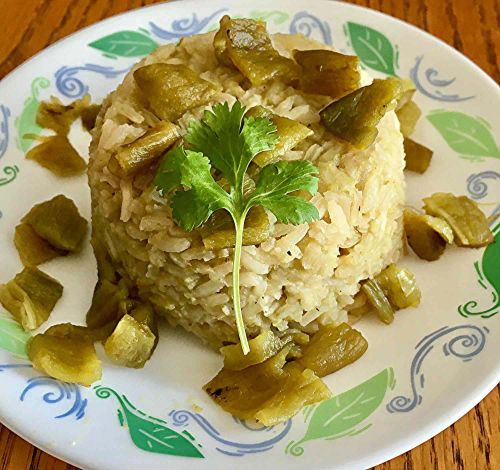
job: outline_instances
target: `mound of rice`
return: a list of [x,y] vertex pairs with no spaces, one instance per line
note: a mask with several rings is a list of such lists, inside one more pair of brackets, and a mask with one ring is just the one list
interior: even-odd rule
[[[319,122],[318,111],[331,100],[327,97],[307,95],[278,81],[246,90],[241,86],[243,78],[238,71],[219,65],[212,50],[213,33],[183,39],[179,44],[160,47],[135,67],[158,62],[187,65],[205,79],[220,85],[221,90],[210,104],[187,112],[177,123],[184,133],[191,119],[200,119],[203,111],[217,101],[233,103],[236,98],[247,107],[263,105],[277,114],[299,121],[314,130],[314,134],[285,155],[287,160],[307,159],[319,167],[319,193],[312,198],[322,219],[309,225],[294,226],[279,224],[271,216],[272,236],[260,246],[244,246],[242,256],[241,289],[242,308],[247,331],[250,337],[270,328],[278,332],[293,329],[314,332],[319,324],[346,321],[362,280],[374,275],[399,258],[402,250],[402,210],[404,202],[404,161],[403,140],[395,113],[388,112],[378,126],[379,134],[373,145],[364,151],[350,151],[332,137]],[[159,121],[147,108],[130,72],[119,87],[106,99],[93,133],[89,171],[92,200],[93,238],[107,248],[117,269],[137,290],[138,296],[152,302],[157,312],[170,322],[192,332],[214,347],[238,341],[232,306],[232,249],[206,251],[197,230],[188,234],[174,223],[167,201],[156,192],[153,185],[154,169],[126,178],[116,177],[108,166],[111,157],[120,146],[134,140]],[[326,48],[302,36],[274,35],[273,42],[281,54],[290,56],[290,50]]]

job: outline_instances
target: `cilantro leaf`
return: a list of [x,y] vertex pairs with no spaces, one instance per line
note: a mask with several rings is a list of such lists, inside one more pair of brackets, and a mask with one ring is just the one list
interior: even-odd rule
[[[273,213],[280,222],[295,224],[307,223],[319,219],[319,213],[313,204],[291,193],[301,190],[314,194],[318,188],[317,168],[308,161],[282,161],[265,167],[261,170],[256,185],[246,172],[253,158],[261,152],[273,149],[279,139],[276,127],[272,121],[263,117],[245,117],[245,108],[237,101],[230,109],[227,103],[214,105],[211,111],[205,111],[202,121],[191,123],[185,138],[189,145],[188,151],[181,147],[170,151],[162,162],[155,179],[155,185],[162,195],[170,197],[173,216],[177,223],[186,230],[190,231],[206,222],[212,213],[220,209],[228,210],[235,225],[235,244],[233,262],[233,282],[232,289],[235,320],[243,352],[247,354],[249,350],[241,308],[239,278],[245,219],[251,207],[261,205]],[[212,166],[223,173],[218,185],[212,174]]]
[[171,201],[174,219],[186,230],[190,231],[204,223],[214,211],[224,208],[231,212],[232,210],[232,203],[228,193],[215,182],[210,172],[210,160],[201,153],[186,150],[184,159],[180,165],[181,183],[185,188],[191,188],[187,191],[177,191]]
[[168,152],[162,162],[155,176],[154,183],[157,189],[163,197],[181,184],[181,165],[186,157],[185,149],[181,146]]
[[251,156],[250,161],[259,153],[265,151],[272,150],[279,141],[279,137],[276,125],[268,119],[261,117],[250,117],[245,119],[241,133],[241,136],[243,140],[245,154]]
[[266,208],[272,212],[280,223],[297,225],[305,223],[309,223],[319,219],[319,213],[316,207],[311,203],[299,197],[293,196],[288,196],[284,197],[280,196],[270,196],[260,201],[260,205]]
[[313,195],[317,192],[318,178],[314,175],[318,173],[317,168],[308,161],[281,161],[274,164],[268,165],[262,169],[254,191],[249,200],[249,205],[262,205],[273,213],[277,218],[279,222],[295,224],[308,223],[319,218],[319,212],[313,204],[301,198],[287,194],[300,190],[305,190]]
[[172,214],[175,221],[186,231],[190,231],[204,223],[209,218],[213,211],[211,209],[200,195],[194,189],[184,191],[177,191],[172,198]]
[[276,131],[276,127],[270,120],[262,118],[250,118],[243,120],[245,108],[237,101],[230,110],[227,103],[213,105],[212,111],[205,111],[202,121],[191,123],[186,138],[192,150],[204,153],[209,158],[212,165],[223,173],[232,188],[238,192],[243,182],[243,178],[248,166],[257,153],[272,149],[279,139]]
[[262,169],[255,190],[252,194],[251,199],[257,201],[269,196],[284,196],[289,193],[299,190],[305,190],[313,195],[317,192],[318,184],[318,178],[315,176],[318,172],[317,168],[311,163],[307,161],[297,160],[299,161],[282,161],[268,165]]

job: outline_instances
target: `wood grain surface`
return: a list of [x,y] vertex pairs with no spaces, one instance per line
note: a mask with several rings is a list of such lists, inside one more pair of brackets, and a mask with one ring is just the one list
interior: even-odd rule
[[[27,59],[50,44],[81,28],[113,15],[148,4],[159,3],[155,0],[0,0],[0,79]],[[353,0],[352,3],[369,7],[397,17],[428,31],[453,46],[471,59],[498,82],[500,81],[500,0]],[[465,416],[440,434],[416,448],[376,468],[382,470],[438,469],[442,470],[459,469],[500,470],[500,394],[498,386],[479,404]],[[67,470],[76,468],[50,456],[32,446],[0,424],[0,470]]]

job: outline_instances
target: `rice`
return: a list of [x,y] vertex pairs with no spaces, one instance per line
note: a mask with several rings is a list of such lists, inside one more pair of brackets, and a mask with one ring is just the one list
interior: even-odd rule
[[[278,332],[295,329],[313,333],[320,324],[347,321],[351,305],[359,306],[359,299],[354,303],[362,280],[375,275],[390,263],[397,261],[402,251],[402,210],[404,202],[404,159],[403,142],[395,112],[388,112],[378,125],[379,134],[373,145],[362,151],[349,150],[333,138],[319,123],[318,111],[329,102],[329,98],[304,94],[278,81],[247,90],[241,86],[242,78],[239,72],[219,65],[212,48],[213,33],[182,39],[178,46],[168,45],[158,49],[136,66],[160,62],[184,64],[221,88],[210,104],[186,112],[177,123],[184,134],[190,121],[201,117],[203,110],[218,102],[233,102],[237,99],[247,107],[260,104],[283,116],[299,121],[312,129],[315,133],[283,157],[288,160],[307,159],[319,168],[319,192],[311,199],[321,215],[321,220],[298,226],[278,224],[271,214],[272,236],[260,245],[243,247],[241,275],[241,302],[247,333],[252,336],[270,328]],[[128,178],[118,178],[108,167],[111,157],[120,145],[133,141],[159,120],[148,110],[130,72],[119,87],[106,99],[93,133],[89,171],[92,200],[93,238],[106,246],[117,269],[137,290],[139,296],[153,303],[155,310],[173,325],[179,325],[195,334],[214,347],[238,341],[232,305],[232,249],[209,251],[204,248],[198,231],[186,233],[174,223],[168,203],[153,189],[153,169]],[[301,36],[273,35],[273,41],[282,54],[289,55],[291,50],[326,47]]]

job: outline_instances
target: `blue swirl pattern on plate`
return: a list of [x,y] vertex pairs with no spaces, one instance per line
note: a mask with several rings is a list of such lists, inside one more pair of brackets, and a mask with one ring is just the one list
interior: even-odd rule
[[0,158],[2,158],[7,150],[9,141],[9,122],[10,112],[9,108],[3,105],[0,105]]
[[199,19],[195,12],[191,18],[187,17],[172,21],[170,30],[159,27],[156,23],[152,22],[149,23],[152,33],[163,40],[170,41],[177,40],[183,37],[200,33],[209,25],[212,20],[219,16],[223,12],[228,10],[226,9],[220,9],[206,17]]
[[[185,426],[190,420],[196,422],[208,435],[219,443],[222,447],[216,447],[217,451],[226,455],[240,457],[246,454],[264,452],[270,450],[288,434],[292,426],[292,421],[290,420],[283,424],[283,429],[275,436],[269,439],[255,443],[244,443],[232,441],[223,438],[218,430],[205,418],[200,414],[191,412],[187,410],[173,410],[169,415],[172,419],[174,426]],[[263,427],[253,428],[249,426],[241,420],[237,420],[238,423],[244,426],[246,430],[253,431],[271,431],[275,427]]]
[[321,40],[325,43],[329,45],[333,44],[331,29],[329,25],[326,21],[322,21],[317,17],[305,11],[303,11],[294,15],[294,16],[290,24],[289,30],[290,34],[302,34],[307,37],[314,37],[318,31],[321,36]]
[[42,398],[45,403],[50,404],[56,404],[66,400],[72,402],[70,408],[65,412],[56,416],[55,419],[60,419],[75,415],[76,421],[84,417],[86,408],[88,403],[87,399],[82,397],[79,386],[73,384],[65,383],[49,377],[42,376],[29,379],[26,386],[20,396],[20,401],[25,401],[27,396],[31,391],[40,387],[47,387],[51,390],[45,393]]
[[[21,368],[31,368],[33,367],[29,364],[0,364],[0,372],[3,372],[10,369]],[[1,217],[1,212],[0,215]]]
[[467,189],[471,197],[476,200],[482,199],[488,195],[488,185],[486,180],[498,180],[500,183],[500,173],[492,170],[489,170],[478,173],[472,174],[467,178]]
[[100,74],[109,79],[114,78],[129,71],[130,67],[116,70],[111,67],[88,63],[82,66],[64,66],[58,69],[55,74],[55,81],[57,89],[64,96],[75,99],[80,98],[89,92],[89,87],[85,84],[76,76],[82,72],[91,72]]
[[441,90],[447,88],[455,82],[456,78],[446,79],[439,79],[439,72],[434,68],[427,68],[424,72],[422,64],[425,55],[420,56],[416,57],[415,65],[410,69],[410,77],[415,84],[417,90],[426,96],[432,99],[445,102],[460,102],[469,100],[475,98],[475,95],[467,96],[461,96],[457,94],[449,93],[448,94]]
[[422,403],[423,398],[420,392],[425,386],[424,374],[421,370],[424,362],[429,353],[435,348],[437,342],[442,339],[446,339],[442,349],[445,356],[453,356],[464,361],[470,361],[484,349],[489,331],[486,327],[480,327],[473,325],[459,325],[451,327],[445,326],[424,337],[415,347],[417,351],[411,363],[410,378],[412,392],[411,396],[406,396],[402,395],[392,398],[386,407],[390,413],[411,411]]

